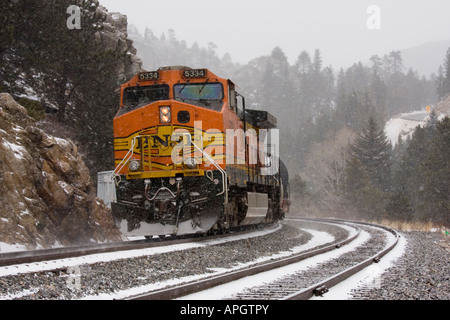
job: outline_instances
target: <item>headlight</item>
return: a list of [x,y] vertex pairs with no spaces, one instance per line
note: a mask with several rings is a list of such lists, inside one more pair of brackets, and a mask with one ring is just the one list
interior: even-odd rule
[[129,166],[129,170],[134,172],[139,170],[140,166],[140,162],[135,160],[131,160],[133,161],[130,161]]
[[184,161],[184,162],[186,166],[190,169],[195,169],[197,164],[195,159],[193,158],[189,158]]
[[167,123],[171,122],[171,111],[170,106],[164,106],[160,107],[160,122],[163,123]]

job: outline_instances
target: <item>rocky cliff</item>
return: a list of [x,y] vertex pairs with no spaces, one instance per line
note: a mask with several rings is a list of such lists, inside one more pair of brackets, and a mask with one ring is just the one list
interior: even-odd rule
[[75,144],[69,140],[61,139],[50,135],[39,129],[28,115],[26,109],[20,105],[8,93],[0,93],[0,242],[25,245],[30,248],[47,247],[54,245],[74,245],[91,241],[100,242],[120,239],[120,233],[115,227],[110,211],[95,196],[95,190],[87,168],[81,157]]
[[[0,12],[0,19],[4,32],[0,32],[0,92],[7,92],[15,98],[29,99],[44,114],[46,121],[55,120],[44,129],[54,131],[59,127],[65,127],[54,135],[60,137],[69,138],[77,144],[94,179],[97,172],[110,169],[114,166],[112,138],[112,121],[119,107],[120,93],[118,87],[130,79],[140,71],[141,62],[127,33],[127,17],[119,13],[110,13],[96,0],[48,0],[34,1],[16,0],[7,2]],[[80,29],[70,29],[67,24],[72,20],[66,10],[73,5],[79,7]],[[30,110],[29,115],[35,116]],[[20,101],[26,108],[25,102]]]
[[[4,32],[0,32],[0,92],[6,92],[0,95],[0,244],[22,244],[28,247],[47,247],[55,245],[71,245],[92,241],[119,240],[121,235],[115,228],[109,209],[105,208],[95,197],[96,192],[93,182],[98,171],[109,170],[113,168],[112,120],[117,110],[120,96],[116,88],[140,71],[142,63],[127,33],[127,17],[119,13],[111,13],[96,0],[49,0],[35,1],[15,0],[6,2],[0,11],[0,19]],[[74,5],[80,8],[81,28],[72,29],[68,27],[68,7]]]
[[440,102],[438,103],[434,109],[434,110],[438,115],[438,116],[442,117],[446,116],[450,117],[450,94],[449,94]]
[[119,85],[127,81],[141,70],[142,64],[142,60],[137,55],[137,50],[133,45],[133,41],[128,38],[127,24],[127,16],[116,12],[110,13],[103,6],[99,6],[96,11],[97,14],[104,16],[103,29],[94,33],[95,39],[97,45],[114,49],[126,55],[127,59],[123,59],[116,65],[117,83]]

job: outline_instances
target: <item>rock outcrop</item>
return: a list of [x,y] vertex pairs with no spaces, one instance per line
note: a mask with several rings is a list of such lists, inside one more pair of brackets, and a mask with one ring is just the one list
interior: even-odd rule
[[110,211],[102,202],[95,197],[95,191],[88,170],[79,153],[75,144],[69,140],[57,138],[39,129],[28,115],[26,109],[20,105],[8,93],[0,93],[0,242],[25,245],[30,248],[47,247],[54,245],[73,245],[90,242],[99,242],[120,240],[121,234],[116,228]]
[[450,117],[450,94],[449,94],[440,102],[438,103],[434,109],[434,110],[438,115],[442,117],[446,116]]
[[117,80],[119,85],[127,81],[141,70],[142,65],[142,61],[137,55],[137,50],[133,45],[133,41],[128,38],[127,24],[127,16],[116,12],[108,13],[108,10],[104,6],[99,5],[96,10],[96,14],[104,17],[103,27],[102,30],[98,31],[94,34],[97,44],[113,50],[117,50],[121,53],[126,55],[127,58],[122,60],[116,66]]

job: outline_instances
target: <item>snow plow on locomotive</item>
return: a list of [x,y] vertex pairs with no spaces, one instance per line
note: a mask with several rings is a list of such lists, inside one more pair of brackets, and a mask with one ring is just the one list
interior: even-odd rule
[[160,68],[156,71],[142,72],[121,86],[121,106],[114,120],[114,147],[115,171],[100,172],[98,176],[98,195],[111,209],[117,224],[123,233],[130,236],[179,235],[224,230],[237,226],[272,222],[282,218],[289,209],[289,188],[287,171],[278,156],[278,132],[275,118],[266,111],[245,109],[245,98],[235,91],[235,85],[229,80],[220,78],[207,69],[192,69],[188,67],[177,66]]

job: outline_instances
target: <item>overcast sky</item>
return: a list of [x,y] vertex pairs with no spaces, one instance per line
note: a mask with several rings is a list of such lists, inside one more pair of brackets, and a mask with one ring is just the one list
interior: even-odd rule
[[[332,64],[334,68],[347,67],[357,61],[367,61],[372,54],[382,55],[391,51],[410,48],[427,42],[450,39],[450,0],[444,0],[211,0],[100,0],[100,4],[108,8],[109,12],[120,12],[128,16],[128,23],[136,25],[141,32],[148,26],[158,36],[170,29],[174,29],[177,39],[186,41],[189,47],[195,40],[203,47],[209,42],[216,44],[220,57],[228,51],[234,61],[245,63],[254,58],[269,54],[275,46],[280,46],[288,58],[290,63],[294,63],[300,52],[306,50],[312,54],[315,48],[320,48],[325,65]],[[368,8],[373,5],[379,8],[379,15]],[[371,27],[376,29],[369,30],[368,21]]]

